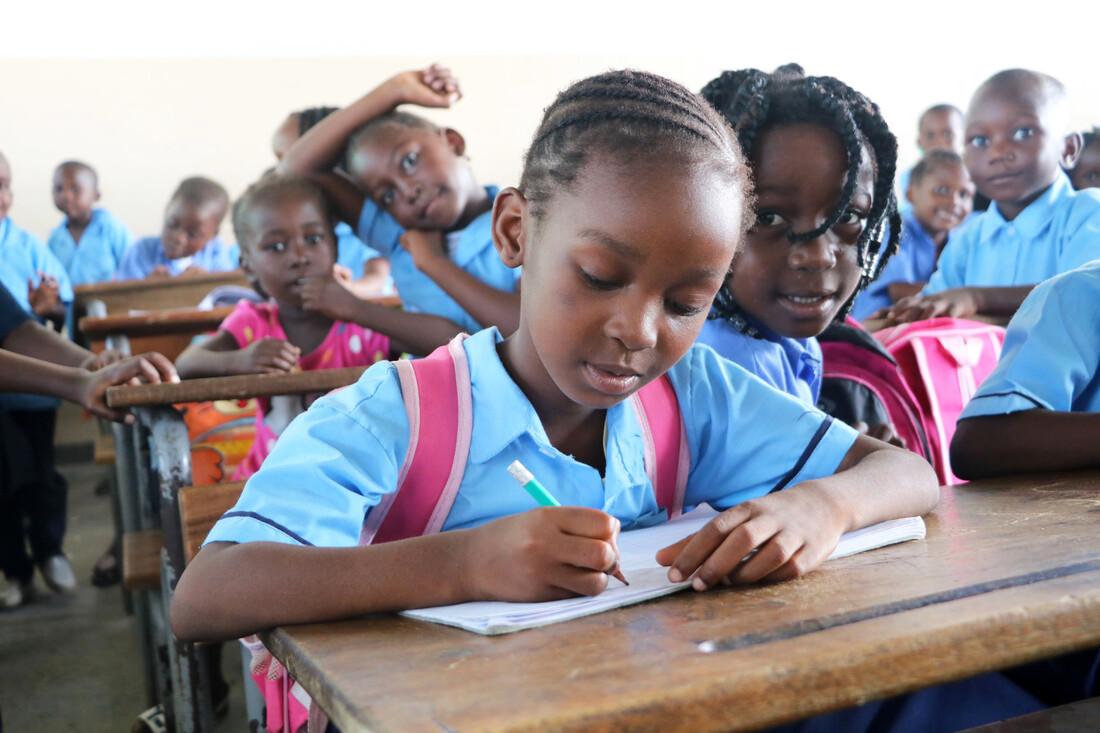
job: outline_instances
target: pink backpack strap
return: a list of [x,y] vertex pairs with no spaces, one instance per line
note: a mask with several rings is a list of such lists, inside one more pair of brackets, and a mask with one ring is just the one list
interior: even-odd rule
[[675,391],[667,374],[647,385],[629,398],[641,427],[645,449],[645,468],[655,492],[658,506],[666,511],[670,520],[682,514],[685,487],[690,463],[690,456],[683,419]]
[[410,429],[408,451],[399,473],[396,491],[386,496],[369,514],[361,533],[360,544],[379,543],[439,532],[451,509],[465,470],[472,433],[472,404],[469,368],[462,342],[468,334],[460,334],[446,346],[438,348],[426,358],[413,361],[403,360],[396,363]]

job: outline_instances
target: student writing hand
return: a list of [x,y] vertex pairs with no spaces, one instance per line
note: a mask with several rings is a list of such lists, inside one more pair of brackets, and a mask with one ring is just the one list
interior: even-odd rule
[[669,579],[676,583],[695,575],[691,585],[697,590],[704,590],[718,583],[750,583],[762,580],[786,580],[804,575],[820,564],[831,554],[844,530],[844,520],[837,506],[815,482],[807,481],[793,488],[741,503],[714,518],[697,533],[659,551],[656,557],[659,564],[670,567]]
[[955,288],[924,296],[914,296],[900,300],[889,309],[885,317],[892,322],[903,323],[939,317],[964,317],[976,314],[980,311],[980,304],[976,293],[971,287]]
[[28,278],[28,301],[34,313],[41,316],[49,316],[60,300],[58,282],[55,277],[39,270],[38,274],[40,278],[39,282],[36,286],[32,280]]
[[254,342],[238,352],[239,357],[237,373],[243,374],[250,373],[268,373],[289,372],[294,370],[296,366],[301,353],[299,348],[288,342],[281,339],[270,337],[265,337]]
[[443,108],[449,107],[461,98],[461,91],[456,78],[452,76],[448,68],[434,64],[426,69],[404,72],[390,79],[388,83],[392,88],[395,101],[395,105],[403,103],[415,104],[420,106]]
[[582,507],[543,507],[496,520],[470,531],[469,541],[466,545],[468,576],[465,580],[468,597],[487,600],[536,601],[559,599],[581,595],[597,595],[607,587],[608,574],[618,566],[617,538],[619,521],[600,510]]
[[350,290],[350,283],[346,283],[336,277],[325,275],[317,275],[304,278],[300,287],[301,307],[306,311],[319,312],[335,320],[354,321],[359,298]]
[[108,387],[126,384],[145,383],[179,382],[174,365],[160,353],[150,352],[108,364],[97,370],[82,374],[78,380],[76,401],[92,414],[112,420],[132,423],[135,417],[126,410],[111,409],[105,402],[105,394]]
[[399,241],[402,247],[410,253],[417,268],[422,270],[431,259],[448,258],[444,243],[443,233],[439,231],[428,231],[413,229],[408,229],[400,236]]

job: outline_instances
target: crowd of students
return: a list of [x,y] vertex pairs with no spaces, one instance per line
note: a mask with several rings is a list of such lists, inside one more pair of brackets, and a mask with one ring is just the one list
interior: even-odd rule
[[[603,73],[569,86],[546,109],[515,187],[482,186],[473,175],[462,134],[407,111],[402,105],[447,108],[462,97],[458,80],[442,66],[397,74],[344,109],[319,108],[293,113],[274,134],[276,165],[232,205],[233,248],[216,236],[230,198],[214,180],[185,179],[168,202],[162,234],[138,241],[101,207],[93,168],[70,160],[54,176],[54,201],[66,217],[45,246],[9,221],[11,171],[0,156],[0,269],[14,302],[0,321],[0,344],[22,355],[5,374],[30,372],[28,356],[81,370],[80,390],[18,377],[2,387],[62,396],[112,418],[99,397],[106,384],[177,378],[160,356],[91,359],[80,349],[29,350],[19,333],[61,342],[30,318],[64,322],[73,284],[241,268],[255,288],[211,338],[193,344],[176,362],[181,378],[372,365],[357,384],[307,405],[263,404],[255,442],[237,476],[251,477],[236,507],[221,519],[179,582],[172,606],[172,629],[183,640],[232,639],[270,627],[476,599],[541,600],[602,592],[616,564],[618,530],[653,524],[704,501],[723,511],[704,531],[657,554],[673,581],[693,577],[693,587],[794,578],[818,567],[845,531],[934,508],[938,481],[927,460],[904,448],[889,423],[849,426],[818,409],[823,355],[816,337],[850,315],[892,325],[942,316],[1011,316],[1001,362],[964,411],[951,452],[960,477],[1100,466],[1100,201],[1097,136],[1071,131],[1066,88],[1049,75],[1015,68],[995,74],[976,90],[966,111],[936,104],[918,122],[922,159],[909,171],[897,172],[897,141],[874,102],[834,77],[810,76],[794,63],[768,73],[753,68],[722,73],[697,94],[659,76],[633,71]],[[469,453],[436,533],[407,528],[372,544],[387,515],[432,489],[404,480],[417,429],[408,405],[409,378],[394,364],[404,353],[452,364],[470,418]],[[892,716],[911,729],[951,730],[1041,707],[1043,696],[999,674],[910,695],[901,717],[880,702],[817,720],[827,730],[871,729]],[[678,405],[688,457],[674,507],[658,501],[633,395],[659,392]],[[5,532],[3,608],[17,607],[32,595],[33,572],[19,529],[18,548]],[[523,492],[507,490],[506,466],[518,458],[567,506],[535,509]],[[35,518],[27,482],[19,480],[4,431],[3,516]],[[20,404],[26,395],[3,395],[4,421],[43,441],[53,425],[29,426],[28,413],[52,414],[56,403]],[[946,714],[940,702],[961,689],[984,702]],[[62,554],[59,539],[44,550],[31,534],[32,557],[42,568]],[[389,277],[404,305],[396,310],[364,299],[385,289]],[[51,464],[36,480],[64,489]]]

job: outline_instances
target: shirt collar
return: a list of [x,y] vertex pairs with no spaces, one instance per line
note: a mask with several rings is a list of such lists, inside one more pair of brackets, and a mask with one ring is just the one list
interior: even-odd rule
[[[479,216],[461,231],[458,243],[452,253],[452,260],[461,267],[465,265],[475,258],[487,247],[492,247],[491,224],[492,213],[491,209]],[[485,189],[492,202],[500,191],[498,186],[486,186]]]
[[[505,369],[497,352],[497,345],[504,339],[494,326],[470,336],[464,343],[469,361],[474,432],[469,451],[469,459],[478,463],[487,463],[526,433],[539,449],[545,451],[555,451],[532,404]],[[605,448],[607,469],[605,473],[607,486],[625,487],[646,481],[640,427],[627,400],[608,409]]]
[[1012,226],[1025,240],[1034,240],[1053,217],[1057,205],[1064,198],[1073,194],[1072,186],[1066,174],[1059,170],[1053,183],[1031,203],[1011,222],[1006,221],[997,202],[991,204],[984,219],[981,235],[982,240],[991,237],[1007,226]]

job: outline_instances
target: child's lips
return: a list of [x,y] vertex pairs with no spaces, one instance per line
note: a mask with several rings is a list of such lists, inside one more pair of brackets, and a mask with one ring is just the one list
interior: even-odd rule
[[784,307],[798,318],[817,319],[830,315],[836,300],[836,291],[829,292],[791,293],[782,293],[780,299]]
[[623,366],[612,364],[596,364],[588,362],[583,365],[590,383],[598,390],[606,394],[618,396],[626,394],[633,390],[641,379],[641,375],[635,371]]

